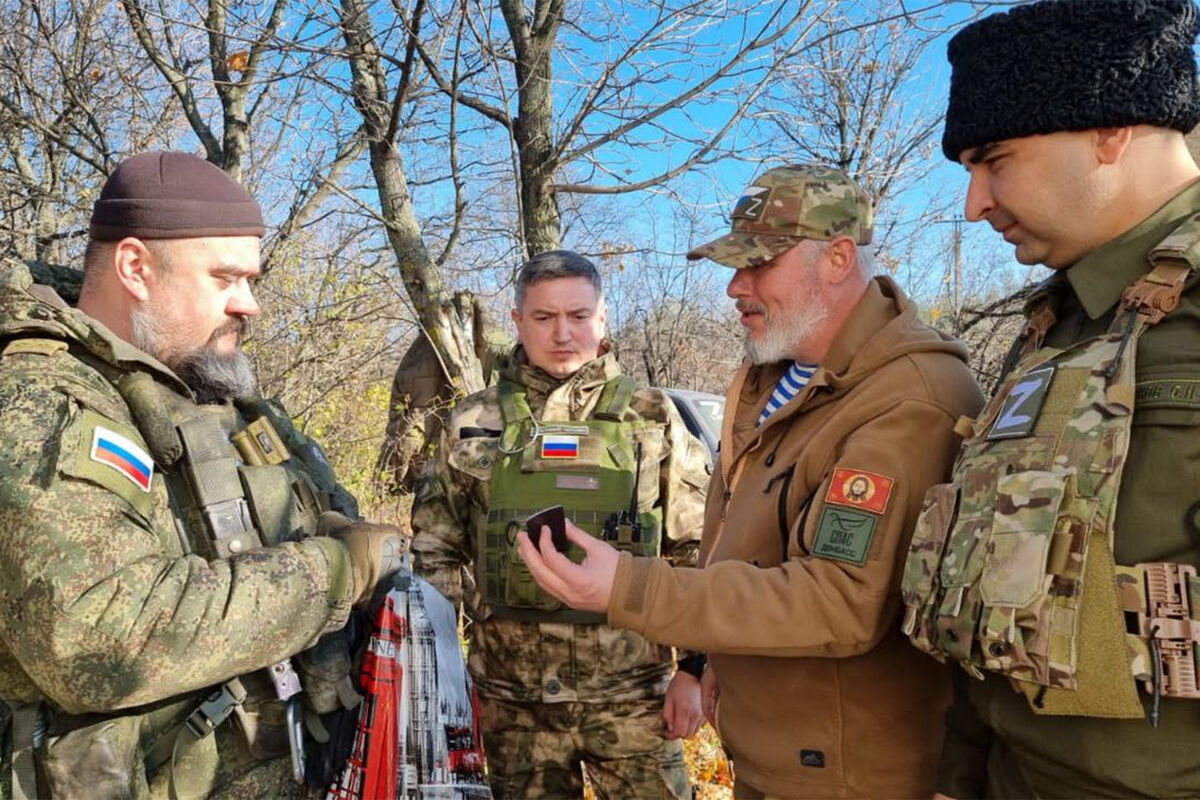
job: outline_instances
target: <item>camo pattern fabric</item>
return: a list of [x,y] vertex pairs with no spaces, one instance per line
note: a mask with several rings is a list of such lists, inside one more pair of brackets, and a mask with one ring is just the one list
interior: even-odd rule
[[805,239],[831,240],[840,236],[849,236],[859,245],[870,244],[873,234],[873,206],[870,197],[845,173],[830,167],[806,164],[772,168],[756,178],[743,192],[731,213],[731,233],[692,250],[686,255],[691,260],[706,258],[736,269],[761,266]]
[[[1140,567],[1116,566],[1117,595],[1125,612],[1136,612],[1140,617],[1147,617],[1147,600],[1145,588],[1145,571]],[[1152,663],[1150,650],[1146,640],[1134,633],[1126,632],[1126,646],[1133,676],[1137,681],[1148,682],[1152,681]]]
[[[986,669],[1041,686],[1076,688],[1078,617],[1089,534],[1098,528],[1110,537],[1121,471],[1127,451],[1132,410],[1136,340],[1145,324],[1140,320],[1124,342],[1129,316],[1121,313],[1107,334],[1065,350],[1038,349],[1021,360],[974,425],[956,464],[953,483],[934,487],[928,495],[910,549],[901,586],[905,607],[904,630],[917,647],[941,659],[952,658],[977,677]],[[1009,439],[995,435],[1001,425],[1027,418],[1028,430]],[[1023,405],[1041,388],[1045,392],[1036,408]],[[1122,356],[1114,374],[1108,375],[1119,352]]]
[[484,698],[480,709],[491,789],[496,800],[535,800],[539,798],[576,798],[584,796],[584,770],[596,797],[605,800],[657,798],[683,800],[691,796],[680,740],[663,741],[664,724],[659,703],[642,700],[599,705],[586,703],[530,704]]
[[[415,339],[403,356],[394,375],[391,387],[388,420],[377,466],[386,490],[394,494],[412,494],[422,466],[436,445],[451,408],[455,392],[447,378],[439,357],[426,336],[421,335]],[[513,345],[506,335],[492,330],[484,330],[483,311],[477,304],[472,316],[475,336],[475,348],[483,369],[485,384],[493,384],[500,364]]]
[[[604,626],[555,622],[533,623],[492,617],[481,586],[464,597],[459,568],[471,564],[487,525],[491,471],[496,462],[503,424],[497,389],[491,387],[458,403],[435,456],[425,465],[413,511],[413,555],[416,568],[453,602],[463,603],[473,622],[468,663],[481,695],[525,702],[622,701],[661,695],[671,668],[670,648],[652,644],[637,634]],[[627,412],[631,418],[659,422],[664,426],[664,441],[657,466],[657,481],[644,481],[638,486],[644,502],[664,509],[663,555],[679,565],[695,564],[710,466],[707,448],[689,434],[668,396],[659,390],[638,389]],[[519,347],[512,364],[505,367],[505,376],[525,387],[530,408],[537,419],[581,420],[589,417],[606,382],[621,373],[611,352],[589,362],[564,383],[527,364]]]
[[[0,426],[0,598],[0,696],[7,700],[44,701],[53,709],[75,714],[104,714],[194,692],[198,698],[231,677],[253,672],[311,646],[321,634],[342,627],[349,612],[353,580],[342,545],[317,537],[212,560],[184,553],[164,478],[156,468],[147,491],[121,488],[126,476],[82,469],[89,462],[87,420],[100,420],[145,452],[149,449],[111,377],[135,369],[151,373],[169,391],[185,392],[171,373],[79,312],[33,296],[28,272],[16,267],[0,280]],[[15,337],[35,337],[48,346],[10,346]],[[90,353],[87,364],[65,347]]]

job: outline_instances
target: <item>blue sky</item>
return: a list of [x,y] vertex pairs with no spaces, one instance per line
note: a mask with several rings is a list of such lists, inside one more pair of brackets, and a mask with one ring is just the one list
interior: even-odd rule
[[[758,135],[732,132],[727,143],[737,148],[740,138],[755,139],[745,158],[727,158],[674,182],[671,194],[642,193],[625,197],[622,201],[638,211],[626,216],[634,239],[653,242],[659,251],[676,251],[675,261],[682,266],[685,247],[728,231],[727,213],[743,188],[763,167],[787,153],[773,151],[769,138],[764,139],[759,128]],[[940,156],[940,126],[935,141],[932,171],[922,182],[888,201],[882,213],[898,216],[897,231],[912,233],[919,240],[894,274],[901,285],[927,303],[937,301],[946,292],[942,282],[951,262],[952,225],[917,221],[931,203],[941,202],[947,206],[946,223],[960,214],[967,179],[963,169]],[[935,24],[940,29],[950,29],[929,44],[903,94],[906,113],[929,109],[940,115],[948,96],[949,72],[944,49],[953,31],[976,12],[969,3],[950,6]],[[962,249],[966,290],[982,290],[982,283],[999,286],[1023,283],[1038,273],[1015,264],[1010,249],[985,225],[962,224]],[[629,181],[660,173],[687,156],[692,148],[678,145],[671,147],[641,147],[621,152],[610,151],[612,158],[630,168]],[[688,112],[674,112],[663,119],[684,132],[695,126],[693,118],[708,113],[714,121],[723,119],[733,107],[728,102]],[[733,50],[742,31],[731,21],[708,30],[705,45],[717,44]],[[678,215],[679,204],[691,206],[696,222],[694,231],[674,229],[664,241],[665,220]],[[884,5],[876,0],[842,3],[838,9],[852,19],[865,19]],[[686,68],[663,88],[664,93],[676,90],[692,79]],[[720,267],[711,266],[714,284],[721,287],[727,277]]]

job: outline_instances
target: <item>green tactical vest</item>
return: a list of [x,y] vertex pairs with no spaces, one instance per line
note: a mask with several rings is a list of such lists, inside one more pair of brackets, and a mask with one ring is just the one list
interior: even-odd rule
[[[101,360],[68,337],[65,341],[72,353],[105,375],[118,389],[166,485],[182,551],[213,559],[315,535],[319,513],[332,509],[356,519],[357,503],[338,483],[320,447],[297,431],[283,410],[266,399],[238,400],[233,407],[200,406],[159,383],[147,372],[124,370]],[[79,719],[58,712],[45,722],[47,745],[40,758],[45,785],[38,781],[36,795],[74,796],[66,787],[90,772],[89,761],[97,739],[104,739],[106,752],[140,747],[147,737],[159,744],[138,758],[150,771],[168,767],[173,797],[205,795],[218,755],[212,733],[196,739],[186,729],[209,731],[236,713],[250,753],[256,759],[286,757],[289,747],[283,705],[275,699],[302,689],[289,658],[265,670],[229,681],[207,696],[169,700],[102,719],[93,714]],[[12,790],[15,797],[34,796],[28,763],[37,704],[9,703],[14,734]],[[29,323],[17,338],[64,339],[60,328]],[[147,788],[136,776],[111,775],[121,792],[141,796]],[[343,705],[357,701],[357,695],[339,684],[337,692]]]
[[[918,648],[941,660],[952,659],[978,679],[984,670],[1006,675],[1037,713],[1139,718],[1145,715],[1129,673],[1147,679],[1145,652],[1162,650],[1153,640],[1166,638],[1161,630],[1151,633],[1156,612],[1145,600],[1156,592],[1147,576],[1166,564],[1118,568],[1112,558],[1113,519],[1129,442],[1135,397],[1135,365],[1139,336],[1175,308],[1191,267],[1192,250],[1200,245],[1200,224],[1190,218],[1150,253],[1153,270],[1124,291],[1120,309],[1107,333],[1060,350],[1042,346],[1042,339],[1056,319],[1049,302],[1033,310],[1015,356],[1020,358],[979,418],[959,421],[964,440],[950,483],[930,488],[914,533],[903,577],[904,631]],[[1186,660],[1194,668],[1195,643],[1188,634]],[[1182,577],[1182,592],[1199,591],[1193,579]],[[1157,694],[1173,694],[1161,680],[1151,689]],[[1123,611],[1136,610],[1141,597],[1142,621]],[[1188,607],[1183,605],[1181,627],[1188,629]]]
[[[662,451],[663,425],[650,420],[623,421],[637,385],[628,377],[615,377],[605,385],[591,418],[578,421],[535,420],[529,406],[523,386],[504,378],[497,388],[504,426],[490,480],[490,506],[483,535],[476,537],[479,549],[476,560],[486,601],[496,616],[520,621],[601,624],[606,620],[603,614],[571,610],[539,588],[518,553],[516,535],[528,517],[552,505],[562,505],[568,518],[587,533],[635,555],[656,556],[660,551],[663,513],[658,505],[658,460]],[[578,564],[585,554],[573,544],[568,556]]]
[[314,443],[298,433],[282,410],[266,400],[237,400],[234,408],[201,407],[160,386],[145,372],[122,375],[117,384],[156,463],[168,483],[173,511],[186,530],[186,547],[209,558],[224,558],[262,546],[270,546],[315,534],[318,514],[333,509],[354,518],[358,515],[354,500],[340,488],[324,455]]

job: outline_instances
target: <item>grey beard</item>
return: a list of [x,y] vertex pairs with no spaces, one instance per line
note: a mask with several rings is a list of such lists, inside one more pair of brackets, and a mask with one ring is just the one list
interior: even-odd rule
[[219,354],[206,347],[190,353],[176,360],[175,364],[168,364],[180,379],[189,386],[199,403],[203,404],[223,401],[228,399],[258,396],[258,384],[249,357],[240,349],[228,355]]
[[766,326],[765,334],[761,340],[754,341],[748,335],[744,342],[745,353],[752,363],[757,365],[794,359],[793,354],[798,344],[810,338],[815,331],[823,325],[829,316],[826,308],[815,308],[807,311],[776,315],[775,320],[765,320]]
[[[157,327],[157,320],[147,312],[136,310],[131,313],[131,336],[134,346],[152,355],[173,371],[192,391],[198,403],[207,404],[235,398],[257,396],[259,392],[256,376],[249,358],[240,348],[227,355],[220,354],[211,349],[211,343],[192,351],[184,353],[168,352],[163,345],[164,338]],[[223,328],[213,333],[212,339],[225,332]]]

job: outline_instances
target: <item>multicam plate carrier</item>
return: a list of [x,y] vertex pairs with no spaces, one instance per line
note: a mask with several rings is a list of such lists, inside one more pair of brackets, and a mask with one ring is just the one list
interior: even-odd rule
[[[1057,320],[1049,302],[1034,308],[1015,355],[1019,360],[978,419],[959,421],[964,442],[951,483],[934,486],[929,491],[911,543],[902,583],[905,612],[903,629],[917,647],[942,660],[951,658],[978,679],[984,670],[1006,674],[1039,711],[1047,688],[1077,690],[1081,627],[1091,635],[1100,624],[1117,644],[1126,641],[1133,674],[1155,698],[1154,723],[1158,696],[1199,698],[1196,679],[1200,623],[1200,588],[1194,567],[1161,563],[1119,567],[1112,564],[1113,521],[1134,411],[1136,350],[1139,336],[1176,307],[1200,245],[1200,222],[1189,218],[1151,253],[1153,269],[1123,292],[1121,307],[1107,333],[1060,350],[1043,346],[1044,336]],[[1084,580],[1101,581],[1092,591],[1103,597],[1102,579],[1115,573],[1116,586],[1108,597],[1124,612],[1125,630],[1117,633],[1119,611],[1110,607],[1103,623],[1084,599]],[[1134,695],[1132,713],[1125,704],[1124,717],[1142,713]],[[1089,713],[1087,709],[1044,713]]]

